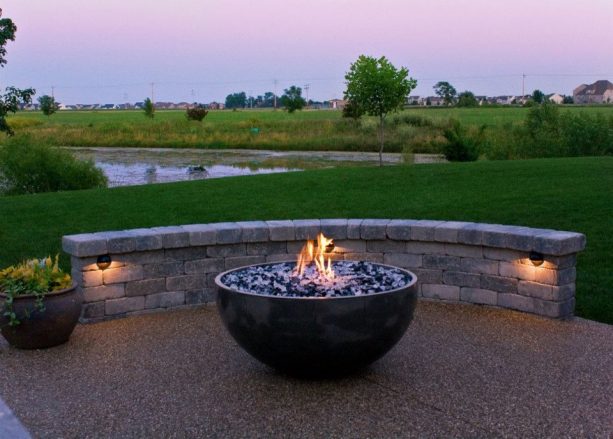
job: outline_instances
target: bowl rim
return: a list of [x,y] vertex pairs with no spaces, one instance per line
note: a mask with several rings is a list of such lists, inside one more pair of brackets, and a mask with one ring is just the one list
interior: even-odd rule
[[215,278],[215,283],[217,287],[233,293],[270,299],[315,301],[318,300],[347,300],[361,298],[374,297],[398,292],[415,286],[417,282],[417,276],[412,272],[404,268],[398,267],[393,265],[376,262],[353,260],[344,260],[347,262],[368,262],[380,266],[392,268],[399,270],[409,275],[411,279],[408,283],[400,287],[382,292],[359,295],[326,297],[298,296],[288,296],[264,294],[260,294],[249,292],[240,291],[232,288],[222,283],[221,278],[227,274],[235,271],[251,267],[289,263],[296,263],[295,259],[286,261],[267,262],[247,265],[233,268],[220,273]]

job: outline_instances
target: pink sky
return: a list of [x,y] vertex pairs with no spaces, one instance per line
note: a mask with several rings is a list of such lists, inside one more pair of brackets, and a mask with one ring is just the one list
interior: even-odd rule
[[12,18],[18,26],[17,41],[8,44],[8,65],[0,71],[0,85],[34,86],[41,94],[50,93],[53,84],[57,100],[68,103],[140,101],[150,93],[150,81],[155,83],[156,100],[221,101],[231,92],[244,91],[255,95],[274,90],[273,79],[278,79],[278,93],[289,86],[310,83],[310,97],[321,100],[342,97],[345,73],[358,55],[386,56],[397,66],[406,66],[419,83],[413,94],[431,95],[434,82],[448,79],[457,89],[492,95],[521,93],[521,73],[527,73],[526,92],[539,88],[546,92],[572,93],[573,86],[598,79],[613,79],[613,0],[277,0],[79,0],[10,0],[2,3],[3,16]]

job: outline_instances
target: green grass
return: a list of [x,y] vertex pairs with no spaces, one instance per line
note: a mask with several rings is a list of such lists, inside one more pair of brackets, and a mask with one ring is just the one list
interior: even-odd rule
[[[31,135],[32,142],[56,146],[173,147],[274,149],[283,150],[312,150],[377,151],[376,121],[366,119],[364,123],[356,124],[343,119],[340,111],[300,111],[292,114],[279,110],[210,111],[204,122],[186,121],[185,111],[157,111],[154,120],[145,119],[143,111],[60,111],[48,118],[39,112],[22,112],[8,119],[16,132]],[[445,120],[452,116],[467,124],[495,127],[525,119],[528,109],[519,107],[479,108],[421,108],[407,108],[406,113],[419,115],[438,120]],[[406,126],[395,126],[389,123],[386,135],[386,152],[401,152],[414,136],[415,131]],[[561,111],[566,111],[613,114],[613,106],[593,106],[589,107],[563,107]],[[251,132],[252,126],[261,129],[257,135]]]
[[155,185],[0,198],[0,267],[25,258],[59,252],[61,235],[75,233],[157,226],[239,220],[354,217],[439,219],[509,224],[577,231],[587,234],[587,248],[578,258],[577,315],[613,324],[613,234],[611,228],[613,213],[613,158],[609,157],[553,159],[375,168],[347,168]]

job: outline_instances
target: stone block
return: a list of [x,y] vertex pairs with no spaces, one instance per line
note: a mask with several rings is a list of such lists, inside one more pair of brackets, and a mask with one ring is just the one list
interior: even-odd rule
[[347,238],[348,240],[359,239],[361,238],[361,225],[363,221],[362,219],[349,219],[347,222]]
[[575,297],[576,292],[575,283],[559,286],[552,286],[552,295],[554,301],[566,301],[570,299]]
[[406,252],[406,241],[382,240],[371,240],[366,242],[367,253],[368,252],[397,253],[402,253]]
[[460,265],[461,271],[466,272],[484,274],[495,275],[499,275],[499,261],[493,261],[489,260],[474,258],[461,258]]
[[528,257],[528,253],[516,250],[497,248],[487,247],[483,247],[483,257],[487,259],[494,260],[510,262],[519,262],[523,261],[523,259]]
[[201,246],[212,245],[216,244],[217,234],[217,229],[211,224],[193,224],[187,225],[181,227],[189,234],[189,246]]
[[482,241],[484,246],[512,249],[526,251],[530,251],[534,244],[534,235],[531,229],[525,227],[496,225],[488,225],[488,227],[484,228]]
[[411,225],[411,240],[422,241],[435,241],[435,232],[436,228],[444,223],[444,221],[423,220],[419,220]]
[[540,267],[534,267],[534,280],[541,283],[553,285],[563,285],[575,282],[576,278],[576,268],[574,267],[564,269],[560,270],[550,270]]
[[439,242],[454,243],[458,242],[458,231],[469,224],[465,222],[447,221],[435,227],[434,240]]
[[459,301],[460,297],[460,287],[458,286],[443,285],[437,284],[422,284],[422,291],[423,297],[441,300]]
[[149,264],[145,264],[143,267],[143,278],[155,278],[172,276],[176,276],[180,275],[184,273],[184,263],[181,261],[168,261],[170,262],[165,262]]
[[166,290],[166,280],[163,278],[159,278],[157,279],[147,279],[139,281],[130,282],[126,283],[125,288],[125,295],[129,297],[132,296],[139,296],[146,295],[163,292]]
[[244,266],[262,263],[266,262],[266,258],[263,256],[241,256],[237,257],[231,257],[225,258],[225,270],[228,270]]
[[296,261],[296,259],[295,255],[290,255],[286,253],[282,253],[284,254],[278,254],[266,255],[266,262],[281,262],[292,261]]
[[535,313],[536,309],[535,304],[536,299],[531,297],[514,294],[498,294],[498,300],[497,305],[504,308],[508,308],[526,312]]
[[455,271],[443,271],[443,283],[449,285],[454,285],[462,287],[466,287],[479,288],[481,284],[481,279],[479,274],[475,274]]
[[83,305],[80,318],[84,320],[95,319],[99,319],[105,316],[105,301],[99,301],[101,302],[86,303]]
[[243,242],[242,235],[242,230],[237,223],[233,222],[223,222],[210,225],[216,230],[216,244],[234,244]]
[[406,252],[413,254],[435,254],[444,255],[446,247],[444,243],[435,243],[415,241],[411,241],[406,243]]
[[389,219],[366,219],[362,221],[360,228],[360,238],[367,240],[382,240],[386,239],[387,235],[387,226],[390,221]]
[[164,308],[168,308],[180,306],[185,304],[185,291],[174,291],[172,292],[165,292],[147,295],[145,299],[145,309]]
[[[577,262],[577,254],[569,254],[571,255],[557,256],[545,255],[544,263],[540,266],[543,268],[552,269],[563,269],[568,268],[575,267]],[[527,257],[521,262],[528,264],[533,264]]]
[[97,257],[83,257],[83,258],[72,256],[71,259],[71,267],[72,271],[88,271],[99,270],[96,264]]
[[483,230],[480,227],[480,223],[468,223],[459,230],[458,229],[457,242],[470,245],[482,245]]
[[254,242],[265,242],[269,241],[269,227],[267,223],[263,221],[249,221],[245,222],[238,222],[237,225],[241,228],[242,232],[242,238],[243,242],[253,243]]
[[383,253],[344,253],[343,256],[345,260],[358,261],[365,261],[379,263],[384,263]]
[[205,288],[217,288],[217,286],[215,282],[216,276],[217,278],[218,273],[211,273],[205,275]]
[[70,235],[62,237],[62,247],[65,252],[73,256],[82,257],[103,255],[108,253],[107,240],[103,236],[95,234],[79,234],[75,235]]
[[503,277],[515,278],[520,280],[535,281],[535,267],[521,264],[519,263],[502,262],[502,260],[499,264],[499,275]]
[[402,253],[385,253],[383,263],[403,268],[418,268],[422,266],[422,255],[417,255]]
[[221,257],[246,256],[246,244],[242,243],[236,244],[218,245],[207,247],[207,257]]
[[579,233],[559,231],[549,231],[538,235],[535,237],[533,250],[548,255],[558,256],[576,253],[583,250],[586,244],[586,239],[585,235]]
[[473,258],[483,258],[483,248],[480,246],[475,246],[460,244],[455,244],[451,243],[449,244],[445,244],[444,251],[446,255]]
[[362,253],[366,252],[366,241],[358,240],[340,240],[335,242],[335,246],[334,253]]
[[494,291],[501,293],[512,294],[516,294],[517,292],[518,280],[513,278],[509,278],[489,275],[481,275],[481,288]]
[[415,268],[411,270],[416,276],[419,284],[442,284],[442,270],[436,270]]
[[347,219],[321,219],[320,224],[321,230],[324,235],[335,240],[342,240],[347,239]]
[[134,281],[143,279],[144,274],[143,270],[143,266],[139,265],[132,265],[130,266],[126,266],[114,269],[110,268],[103,271],[103,281],[105,285]]
[[165,252],[162,248],[158,250],[148,251],[139,251],[127,254],[122,255],[114,259],[119,259],[126,265],[140,265],[156,263],[162,262],[166,259]]
[[188,247],[190,243],[189,242],[189,232],[183,228],[178,226],[169,226],[165,227],[156,227],[151,229],[162,238],[163,248],[167,249],[172,248]]
[[459,271],[461,267],[460,257],[433,254],[435,255],[423,255],[423,268],[430,268],[448,270]]
[[108,252],[112,254],[117,254],[128,253],[132,252],[136,250],[136,240],[134,236],[128,231],[116,231],[114,232],[104,232],[107,239],[107,244]]
[[411,240],[411,226],[419,221],[415,220],[391,220],[388,224],[386,230],[387,237],[392,240],[407,241]]
[[574,310],[575,302],[574,298],[564,301],[558,302],[543,300],[526,296],[507,294],[500,294],[498,297],[498,306],[509,308],[553,318],[564,318],[573,314]]
[[166,291],[177,291],[194,290],[206,287],[207,281],[207,275],[203,274],[201,275],[186,275],[166,278]]
[[103,273],[101,269],[96,271],[91,271],[81,272],[81,276],[82,282],[79,284],[83,287],[94,287],[99,286],[103,284]]
[[134,311],[143,310],[145,305],[145,297],[141,296],[135,297],[123,298],[108,300],[105,303],[105,315],[115,315],[122,314]]
[[306,241],[288,241],[286,245],[287,253],[293,255],[299,254],[306,243]]
[[198,246],[194,247],[189,247],[169,249],[165,249],[165,259],[169,260],[182,261],[202,259],[207,257],[207,251],[208,247],[202,246]]
[[280,254],[287,253],[287,242],[259,242],[255,243],[246,243],[246,254],[249,256],[265,255]]
[[115,284],[113,285],[92,287],[88,288],[82,288],[84,300],[85,303],[103,301],[110,299],[120,298],[125,296],[125,289],[124,284]]
[[152,229],[144,228],[138,229],[131,229],[130,232],[134,238],[135,242],[135,251],[139,252],[144,251],[158,250],[163,248],[163,240],[161,236]]
[[474,288],[466,287],[462,287],[460,293],[460,300],[471,303],[491,305],[497,305],[498,296],[497,292],[485,289]]
[[275,220],[273,221],[266,221],[269,228],[269,236],[271,241],[291,241],[295,240],[294,223],[290,220]]
[[306,219],[302,220],[293,220],[294,227],[295,239],[299,241],[308,240],[312,240],[316,239],[320,231],[320,220],[316,219]]
[[519,281],[517,290],[519,295],[533,297],[545,300],[553,300],[553,289],[552,285],[543,284],[535,282],[525,281]]
[[207,258],[209,259],[204,259],[185,262],[185,274],[195,274],[218,273],[225,270],[225,258]]
[[217,290],[213,288],[205,288],[203,289],[187,291],[185,294],[185,305],[193,305],[212,302],[215,302],[217,297]]

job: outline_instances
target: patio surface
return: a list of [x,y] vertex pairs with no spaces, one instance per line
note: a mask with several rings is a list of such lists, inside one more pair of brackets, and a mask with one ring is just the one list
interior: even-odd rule
[[312,381],[295,379],[276,373],[244,353],[225,331],[214,307],[181,310],[78,326],[68,344],[44,351],[19,351],[0,341],[0,396],[34,437],[384,437],[610,437],[613,432],[613,326],[581,320],[556,321],[512,311],[420,301],[413,323],[400,343],[387,355],[360,374],[342,379]]

